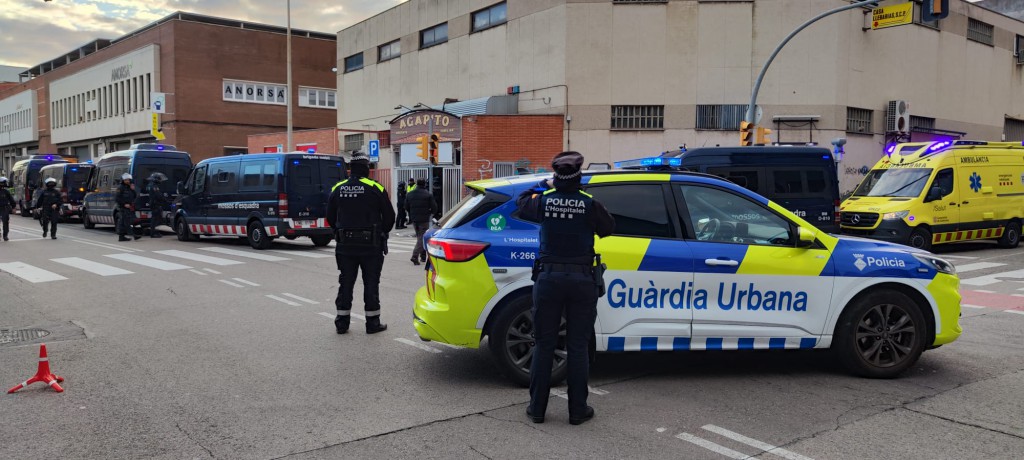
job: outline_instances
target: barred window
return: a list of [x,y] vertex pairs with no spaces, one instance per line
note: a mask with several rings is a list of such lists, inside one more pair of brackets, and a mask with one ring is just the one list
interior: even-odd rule
[[744,104],[706,105],[697,105],[697,120],[696,129],[711,130],[738,130],[740,126],[740,122],[743,121],[748,105]]
[[628,130],[664,129],[664,106],[647,106],[638,105],[634,106],[611,106],[611,129]]
[[1009,118],[1005,118],[1004,127],[1004,132],[1005,140],[1009,142],[1024,141],[1024,120]]
[[910,129],[913,130],[917,128],[920,128],[932,130],[935,129],[935,118],[916,116],[910,115]]
[[994,34],[992,25],[983,22],[972,18],[968,18],[968,23],[967,38],[971,40],[993,46],[994,42],[993,38]]
[[352,134],[344,136],[344,150],[350,152],[362,149],[364,134],[360,133],[358,134]]
[[852,107],[847,107],[847,122],[846,131],[850,133],[855,133],[872,134],[872,121],[873,111],[869,109],[856,108]]

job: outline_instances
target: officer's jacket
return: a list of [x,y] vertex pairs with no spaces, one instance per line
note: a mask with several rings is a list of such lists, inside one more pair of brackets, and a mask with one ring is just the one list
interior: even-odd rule
[[5,188],[0,188],[0,210],[10,212],[16,206],[16,202],[13,197],[11,193]]
[[405,205],[406,210],[408,210],[410,221],[422,223],[430,221],[431,216],[437,213],[437,207],[436,202],[430,192],[425,189],[417,189],[407,195]]
[[119,207],[130,204],[134,204],[137,197],[137,192],[126,185],[123,182],[119,185],[115,199],[116,202]]
[[145,189],[149,197],[150,206],[155,207],[166,207],[168,200],[156,182],[150,182]]
[[400,186],[397,190],[397,200],[399,207],[403,207],[404,205],[407,194],[406,188]]
[[594,234],[603,237],[610,235],[614,229],[614,219],[602,204],[577,187],[547,189],[547,183],[543,181],[535,187],[522,193],[517,200],[520,218],[541,224],[540,237],[539,261],[549,263],[567,263],[590,264],[594,256]]
[[387,232],[395,225],[395,211],[383,185],[365,177],[351,176],[333,186],[328,202],[327,217],[328,224],[334,229],[368,229],[376,226],[381,232]]
[[59,205],[63,202],[61,194],[56,188],[44,188],[40,193],[35,206],[36,208],[49,209],[53,204]]

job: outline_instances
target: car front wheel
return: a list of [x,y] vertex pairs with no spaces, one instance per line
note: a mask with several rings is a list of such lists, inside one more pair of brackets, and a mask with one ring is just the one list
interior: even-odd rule
[[919,249],[926,250],[930,250],[932,245],[932,234],[928,229],[919,227],[912,231],[908,239],[907,245]]
[[[489,346],[501,372],[515,383],[525,387],[530,384],[530,371],[535,343],[533,334],[532,299],[529,295],[524,295],[508,303],[498,314],[489,331]],[[565,379],[567,374],[566,327],[564,317],[559,330],[559,338],[556,344],[551,377],[551,384],[556,385]]]
[[843,313],[837,326],[835,348],[842,363],[854,374],[872,378],[894,378],[914,364],[918,360],[926,345],[925,341],[929,332],[919,306],[905,294],[894,291],[883,291],[867,295],[859,299]]

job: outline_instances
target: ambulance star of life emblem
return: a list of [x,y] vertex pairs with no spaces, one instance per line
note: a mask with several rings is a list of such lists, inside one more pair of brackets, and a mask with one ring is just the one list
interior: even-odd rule
[[866,268],[867,264],[864,260],[864,255],[862,254],[853,254],[853,255],[856,259],[856,260],[853,265],[859,269],[857,270],[863,271],[864,268]]

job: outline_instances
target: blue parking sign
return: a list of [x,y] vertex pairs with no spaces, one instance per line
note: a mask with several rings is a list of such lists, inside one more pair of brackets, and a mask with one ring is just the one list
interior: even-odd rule
[[369,140],[368,143],[368,150],[369,150],[368,154],[370,161],[375,162],[379,161],[379,140]]

